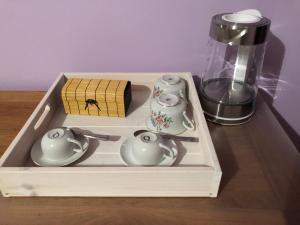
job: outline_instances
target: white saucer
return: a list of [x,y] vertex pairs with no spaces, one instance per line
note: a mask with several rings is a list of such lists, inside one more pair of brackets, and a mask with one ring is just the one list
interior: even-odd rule
[[[132,145],[134,137],[129,137],[123,142],[121,146],[120,153],[122,159],[125,163],[126,164],[130,166],[141,166],[135,159],[132,153]],[[172,166],[176,160],[178,155],[178,152],[176,143],[172,140],[169,139],[164,141],[166,145],[171,147],[176,155],[174,158],[166,156],[163,157],[161,161],[155,166]]]
[[[48,167],[57,167],[69,165],[77,160],[83,155],[85,154],[88,148],[89,144],[89,139],[82,136],[80,138],[78,134],[78,138],[77,140],[81,142],[83,147],[83,151],[81,152],[75,152],[69,157],[59,160],[51,160],[46,158],[43,154],[41,147],[41,137],[37,140],[36,140],[31,149],[31,158],[34,163],[39,166]],[[75,144],[74,147],[75,149]]]

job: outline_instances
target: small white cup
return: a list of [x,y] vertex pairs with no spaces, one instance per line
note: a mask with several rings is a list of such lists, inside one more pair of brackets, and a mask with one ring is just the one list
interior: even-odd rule
[[[140,134],[136,137],[134,139],[132,152],[135,159],[140,165],[147,166],[153,166],[157,165],[161,161],[164,156],[173,158],[176,157],[176,153],[169,147],[164,144],[162,138],[160,138],[157,134],[150,132],[145,132]],[[169,154],[165,154],[165,150],[169,152]]]
[[154,130],[158,132],[162,132],[172,134],[179,134],[187,130],[194,130],[194,125],[190,118],[188,117],[186,112],[187,104],[184,100],[176,95],[172,94],[162,94],[158,97],[153,99],[150,106],[151,112],[150,118],[147,122],[147,127],[152,130]]
[[186,85],[184,80],[178,76],[176,75],[170,74],[166,74],[161,77],[161,78],[157,80],[154,86],[153,95],[154,99],[155,97],[159,97],[162,94],[174,94],[181,98],[184,98],[185,100],[186,94]]
[[[49,160],[62,160],[66,158],[71,156],[75,152],[82,152],[83,150],[83,146],[78,140],[74,139],[74,136],[70,129],[64,128],[57,128],[55,129],[50,130],[42,137],[41,144],[41,148],[45,158]],[[79,148],[74,148],[74,144],[78,147]]]

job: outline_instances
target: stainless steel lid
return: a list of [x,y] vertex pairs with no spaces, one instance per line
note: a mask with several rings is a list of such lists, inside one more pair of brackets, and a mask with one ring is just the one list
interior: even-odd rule
[[210,32],[210,36],[217,41],[232,45],[255,45],[264,43],[266,39],[270,26],[271,22],[268,18],[264,17],[260,17],[252,15],[248,15],[239,13],[224,13],[213,16],[211,23]]

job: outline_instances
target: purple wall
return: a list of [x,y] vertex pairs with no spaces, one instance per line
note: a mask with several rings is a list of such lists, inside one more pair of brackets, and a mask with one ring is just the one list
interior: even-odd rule
[[300,133],[300,120],[294,103],[299,102],[300,92],[300,77],[298,71],[300,47],[299,43],[300,17],[300,2],[295,0],[272,0],[267,1],[255,0],[240,1],[236,0],[221,1],[213,0],[202,1],[196,0],[94,0],[87,1],[57,0],[40,1],[36,0],[0,0],[0,73],[1,78],[0,89],[27,89],[46,90],[60,71],[84,71],[88,72],[103,71],[190,71],[196,74],[200,73],[206,47],[211,16],[217,13],[236,11],[249,8],[256,8],[272,20],[272,28],[273,35],[266,57],[265,74],[281,80],[274,82],[276,88],[270,93],[275,99],[273,103],[276,109],[298,134]]

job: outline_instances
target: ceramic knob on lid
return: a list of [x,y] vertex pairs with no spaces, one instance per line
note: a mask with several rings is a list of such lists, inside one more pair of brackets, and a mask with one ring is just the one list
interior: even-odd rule
[[157,135],[153,133],[149,132],[146,132],[141,134],[137,137],[137,141],[138,140],[143,143],[152,144],[158,142],[159,139]]

